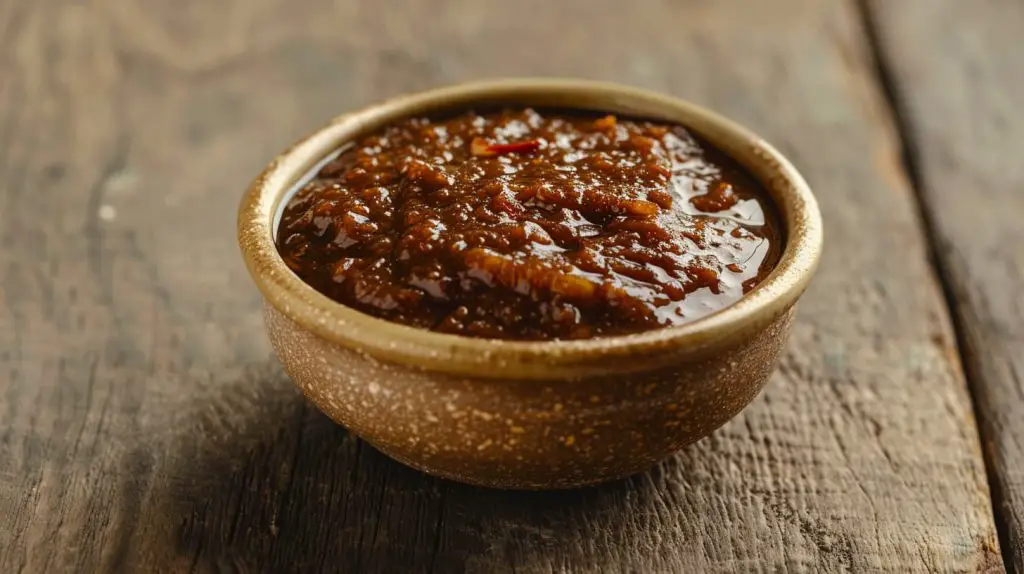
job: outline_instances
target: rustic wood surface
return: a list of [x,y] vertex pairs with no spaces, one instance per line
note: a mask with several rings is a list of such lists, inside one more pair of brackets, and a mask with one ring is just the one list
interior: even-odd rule
[[950,0],[915,0],[895,2],[876,0],[873,5],[883,60],[889,63],[892,90],[904,121],[909,155],[935,242],[936,253],[952,304],[981,423],[1004,552],[1017,571],[1024,572],[1024,290],[1024,113],[1020,110],[1024,97],[1024,2],[995,0],[967,3]]
[[[958,22],[935,15],[924,0],[872,12],[849,0],[589,1],[302,2],[242,0],[176,2],[41,0],[0,4],[0,572],[297,571],[387,572],[714,571],[1003,572],[995,520],[1010,521],[1011,555],[1019,558],[1021,427],[1010,415],[1020,373],[1019,298],[1020,256],[998,239],[1018,237],[1011,214],[987,206],[988,220],[957,192],[966,186],[1019,205],[1008,146],[998,160],[971,147],[1009,145],[1021,129],[1010,94],[997,89],[1013,72],[1014,7],[996,36],[983,38],[985,21],[942,47],[970,59],[942,63],[903,32],[941,39]],[[305,404],[272,357],[262,331],[257,298],[234,244],[234,210],[243,186],[276,152],[335,113],[398,93],[487,75],[578,75],[638,84],[708,104],[755,128],[789,154],[818,192],[826,222],[826,256],[814,285],[803,301],[788,352],[768,390],[736,420],[649,473],[598,488],[558,493],[514,493],[483,490],[432,479],[385,459]],[[942,269],[949,271],[980,411],[998,496],[995,516],[971,400],[911,175],[900,160],[901,139],[883,80],[889,61],[917,143],[928,219],[939,233]],[[962,93],[938,94],[947,82],[988,83],[992,114],[958,117]],[[975,248],[952,248],[979,227],[989,234]],[[878,20],[884,53],[876,53],[865,23]],[[997,47],[1001,61],[982,62]]]

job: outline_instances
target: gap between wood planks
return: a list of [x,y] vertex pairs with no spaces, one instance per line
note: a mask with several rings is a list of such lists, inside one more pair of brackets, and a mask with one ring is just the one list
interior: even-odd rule
[[[880,41],[876,16],[868,0],[851,0],[860,19],[869,50],[870,65],[875,74],[884,103],[894,125],[896,134],[895,142],[899,150],[899,162],[908,179],[912,191],[917,215],[927,240],[926,245],[929,261],[940,284],[946,309],[951,322],[959,361],[967,384],[973,414],[976,421],[980,421],[985,414],[980,411],[976,397],[978,380],[964,351],[965,327],[956,307],[956,296],[949,268],[939,255],[938,238],[935,222],[924,205],[923,184],[919,163],[919,146],[909,124],[908,115],[896,84],[892,68],[887,60]],[[997,470],[988,450],[982,447],[981,451],[990,493],[990,504],[997,532],[1002,560],[1008,572],[1012,572],[1013,562],[1010,555],[1011,548],[1006,517],[999,511],[1004,505],[1004,496],[996,476]],[[980,444],[984,444],[984,431],[981,424],[976,424]]]

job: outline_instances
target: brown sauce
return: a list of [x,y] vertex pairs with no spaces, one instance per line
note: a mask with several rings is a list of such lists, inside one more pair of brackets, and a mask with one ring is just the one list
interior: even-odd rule
[[633,333],[686,323],[734,303],[770,273],[782,249],[782,236],[775,213],[763,189],[731,159],[694,137],[683,127],[640,120],[532,109],[511,109],[485,113],[469,112],[445,118],[412,118],[358,140],[325,165],[286,205],[277,234],[278,247],[287,265],[309,285],[338,302],[377,317],[430,330],[476,337],[527,340],[570,339]]

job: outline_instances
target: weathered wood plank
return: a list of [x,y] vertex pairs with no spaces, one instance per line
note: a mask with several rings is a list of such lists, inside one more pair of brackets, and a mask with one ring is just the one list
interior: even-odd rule
[[924,209],[932,224],[934,245],[952,296],[967,368],[972,384],[994,487],[998,519],[1002,521],[1004,551],[1019,572],[1024,572],[1024,315],[1024,223],[1024,161],[1024,114],[1020,113],[1024,95],[1024,2],[997,0],[966,3],[949,0],[872,1],[882,57],[891,71],[894,93],[906,127],[912,162],[916,165]]
[[[958,571],[1001,570],[976,430],[948,324],[886,110],[874,83],[856,10],[842,0],[573,2],[377,2],[196,1],[144,6],[136,0],[110,0],[88,8],[67,0],[0,6],[0,190],[0,374],[0,571],[218,571],[595,571]],[[521,74],[581,75],[649,86],[710,104],[759,130],[790,154],[819,192],[827,227],[827,251],[818,280],[806,298],[780,372],[761,398],[727,427],[648,474],[593,490],[542,494],[491,492],[433,480],[386,460],[304,405],[276,365],[261,332],[257,295],[246,277],[233,242],[233,212],[242,186],[273,153],[335,112],[395,93],[474,77]]]

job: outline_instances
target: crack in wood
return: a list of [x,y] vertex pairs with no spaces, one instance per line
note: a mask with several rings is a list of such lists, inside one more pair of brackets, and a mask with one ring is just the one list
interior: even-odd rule
[[[941,289],[948,319],[952,325],[957,354],[970,396],[972,412],[976,421],[984,421],[985,413],[981,411],[977,397],[983,390],[970,356],[966,351],[968,340],[966,328],[957,306],[958,296],[953,277],[946,260],[941,256],[942,240],[931,212],[927,208],[920,162],[920,146],[897,81],[881,40],[879,26],[872,0],[852,0],[860,19],[870,51],[871,64],[887,110],[896,128],[900,153],[900,164],[908,178],[913,194],[916,213],[928,243],[928,258]],[[1005,497],[998,479],[998,470],[988,449],[981,449],[1000,549],[1004,566],[1009,569],[1013,565],[1009,529],[1004,512]],[[976,424],[979,445],[987,443],[984,425]]]

